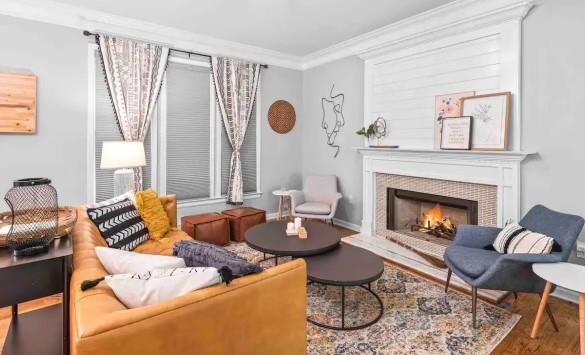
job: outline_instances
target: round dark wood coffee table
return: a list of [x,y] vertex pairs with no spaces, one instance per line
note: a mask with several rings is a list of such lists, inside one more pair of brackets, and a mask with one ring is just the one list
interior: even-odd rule
[[[365,328],[377,322],[383,316],[383,304],[380,298],[371,288],[371,282],[380,278],[384,270],[384,264],[382,258],[375,254],[367,250],[349,245],[341,244],[339,247],[327,253],[304,258],[307,264],[307,272],[309,281],[316,283],[341,287],[341,327],[316,322],[309,317],[308,321],[314,324],[325,328],[337,330],[353,330]],[[366,323],[354,326],[345,326],[345,287],[354,286],[363,288],[375,297],[379,305],[380,310],[375,319]]]
[[285,233],[287,221],[273,221],[251,227],[245,234],[245,242],[252,248],[267,254],[271,254],[275,256],[275,263],[278,264],[278,256],[283,256],[302,257],[324,253],[334,249],[339,245],[340,239],[339,235],[336,229],[323,223],[317,222],[304,222],[303,226],[307,229],[308,239],[301,239],[297,236],[289,236]]

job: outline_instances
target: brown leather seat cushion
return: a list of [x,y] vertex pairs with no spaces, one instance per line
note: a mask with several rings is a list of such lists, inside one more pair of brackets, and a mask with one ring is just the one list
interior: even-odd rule
[[209,213],[197,215],[181,217],[181,227],[183,231],[193,238],[193,239],[218,245],[227,245],[230,241],[230,231],[229,222],[226,216],[218,213]]
[[253,226],[266,222],[266,212],[263,210],[250,207],[242,207],[223,211],[222,214],[229,218],[231,234],[232,240],[239,241],[243,241],[246,231]]

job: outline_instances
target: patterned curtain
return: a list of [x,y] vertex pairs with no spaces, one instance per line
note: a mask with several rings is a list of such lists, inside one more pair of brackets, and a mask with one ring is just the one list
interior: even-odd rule
[[[138,141],[143,142],[148,132],[152,115],[160,90],[168,61],[169,49],[162,46],[99,34],[96,38],[101,56],[106,81],[117,120],[124,141]],[[142,168],[136,168],[134,176],[135,191],[142,190]]]
[[240,151],[246,132],[256,96],[261,66],[257,64],[249,63],[233,59],[220,57],[211,57],[211,68],[216,96],[227,135],[232,148],[232,152],[227,197],[227,204],[243,204],[243,184]]

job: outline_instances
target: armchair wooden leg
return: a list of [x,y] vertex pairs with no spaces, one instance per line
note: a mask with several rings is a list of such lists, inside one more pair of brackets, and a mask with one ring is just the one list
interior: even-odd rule
[[550,293],[552,289],[552,283],[547,282],[544,289],[543,293],[541,297],[541,300],[536,316],[531,333],[531,338],[536,338],[538,335],[542,326],[542,320],[546,307]]
[[334,227],[334,222],[332,217],[330,220],[330,222],[332,227]]
[[476,321],[477,300],[477,289],[476,287],[472,287],[472,324],[474,329],[477,328]]
[[450,269],[448,269],[447,280],[446,278],[445,289],[445,293],[449,292],[448,291],[449,286],[451,277],[452,275],[452,270]]
[[556,332],[559,332],[559,329],[555,319],[552,311],[549,304],[547,303],[545,309],[550,320]]

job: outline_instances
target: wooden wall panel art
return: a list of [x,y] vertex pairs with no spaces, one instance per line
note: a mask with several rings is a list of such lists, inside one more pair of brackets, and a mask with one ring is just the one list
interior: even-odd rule
[[33,74],[23,74],[0,72],[0,133],[36,133],[36,105],[37,77]]

